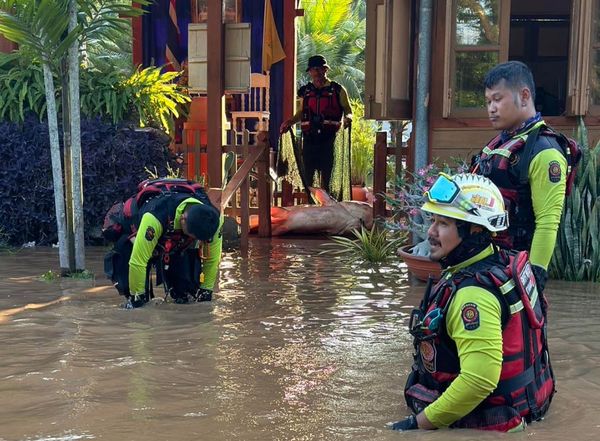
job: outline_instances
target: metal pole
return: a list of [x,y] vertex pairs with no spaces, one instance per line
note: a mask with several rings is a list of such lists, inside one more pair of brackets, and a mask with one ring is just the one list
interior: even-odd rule
[[428,109],[429,99],[430,70],[431,50],[432,18],[432,0],[421,0],[419,14],[417,74],[415,118],[415,151],[414,164],[415,170],[425,167],[428,161],[429,139]]

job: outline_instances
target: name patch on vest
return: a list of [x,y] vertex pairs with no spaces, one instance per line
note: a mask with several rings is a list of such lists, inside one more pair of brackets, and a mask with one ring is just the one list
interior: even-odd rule
[[472,303],[467,303],[462,306],[461,312],[461,316],[465,330],[476,330],[480,325],[480,322],[478,309],[476,304]]
[[145,239],[149,241],[151,241],[154,239],[156,232],[155,234],[155,230],[153,227],[149,226],[146,231],[145,234]]
[[549,178],[550,182],[555,183],[556,183],[560,182],[561,176],[561,171],[560,164],[556,161],[551,161],[549,164]]
[[424,367],[427,371],[432,373],[436,371],[436,350],[434,345],[429,341],[422,341],[420,344],[420,354]]

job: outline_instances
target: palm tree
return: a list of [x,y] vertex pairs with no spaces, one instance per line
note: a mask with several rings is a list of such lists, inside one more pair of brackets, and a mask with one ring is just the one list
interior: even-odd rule
[[323,54],[331,67],[328,76],[345,87],[351,98],[361,99],[364,88],[364,67],[365,63],[364,50],[366,38],[366,20],[361,12],[364,8],[364,0],[303,0],[304,16],[299,24],[298,39],[298,70],[297,75],[299,84],[305,84],[310,80],[304,69],[310,56],[317,54]]
[[[127,26],[127,18],[140,15],[142,11],[118,0],[100,0],[96,1],[76,0],[0,0],[0,34],[19,45],[21,55],[30,57],[32,62],[40,63],[43,69],[53,176],[53,184],[59,246],[59,263],[63,272],[70,272],[76,269],[83,269],[84,264],[83,245],[83,230],[81,170],[81,144],[79,132],[79,52],[81,45],[91,38],[99,39],[110,32]],[[75,269],[69,257],[63,176],[61,161],[56,100],[56,90],[53,78],[54,72],[68,73],[60,70],[62,66],[69,66],[68,88],[62,92],[69,94],[68,105],[69,109],[63,109],[63,113],[69,112],[70,128],[68,132],[71,144],[72,157],[68,158],[74,179],[73,192],[74,209],[76,213],[74,225],[76,242]],[[147,4],[146,0],[139,0],[138,4]],[[70,60],[63,64],[64,59]]]

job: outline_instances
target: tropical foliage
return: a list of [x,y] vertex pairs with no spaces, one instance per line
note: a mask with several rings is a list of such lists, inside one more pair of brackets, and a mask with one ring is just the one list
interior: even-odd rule
[[333,236],[332,241],[323,245],[326,249],[320,253],[342,256],[352,262],[365,261],[373,263],[379,263],[384,262],[395,256],[398,249],[407,242],[407,232],[400,232],[396,233],[374,224],[370,230],[363,227],[359,230],[352,230],[352,238],[340,236]]
[[578,169],[574,186],[571,193],[566,199],[554,252],[549,268],[550,277],[573,281],[586,280],[600,282],[600,200],[599,196],[600,184],[600,143],[593,148],[589,147],[587,130],[580,117],[576,138],[583,151],[583,157]]
[[374,121],[364,119],[364,106],[360,100],[352,100],[351,103],[353,113],[352,132],[350,174],[351,185],[365,185],[371,176],[372,178],[374,155],[374,147],[378,123]]
[[364,88],[364,72],[365,60],[364,51],[366,39],[366,20],[364,14],[364,5],[360,2],[349,0],[303,0],[301,5],[305,12],[299,23],[298,37],[297,64],[298,68],[297,75],[299,85],[306,84],[310,79],[305,71],[309,57],[316,54],[324,55],[330,67],[328,77],[344,86],[351,98],[361,98]]
[[[158,67],[149,67],[129,74],[119,70],[104,71],[94,68],[81,69],[80,94],[81,113],[87,118],[102,117],[111,120],[114,124],[129,120],[137,126],[152,126],[170,132],[173,126],[174,118],[178,117],[183,107],[190,99],[173,81],[179,74],[175,72],[161,73]],[[23,122],[26,114],[32,112],[42,119],[46,118],[46,105],[43,72],[40,65],[29,61],[18,53],[0,54],[0,121]],[[62,103],[58,98],[55,102],[58,114],[62,113]],[[57,98],[62,92],[62,88],[57,85],[56,92]],[[58,83],[58,74],[54,74],[54,81]]]

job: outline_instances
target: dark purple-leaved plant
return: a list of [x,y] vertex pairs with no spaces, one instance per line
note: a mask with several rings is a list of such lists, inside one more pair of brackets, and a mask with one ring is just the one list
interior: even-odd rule
[[[0,122],[0,234],[9,245],[18,246],[34,240],[38,245],[48,245],[56,242],[57,238],[48,134],[47,126],[36,117],[28,117],[23,125]],[[173,158],[168,149],[169,138],[156,130],[136,130],[121,127],[96,119],[82,122],[82,159],[84,204],[85,238],[88,244],[101,242],[100,231],[104,215],[115,201],[123,200],[135,192],[137,184],[148,177],[145,168],[156,169],[160,175],[165,175],[168,163],[174,168]]]

